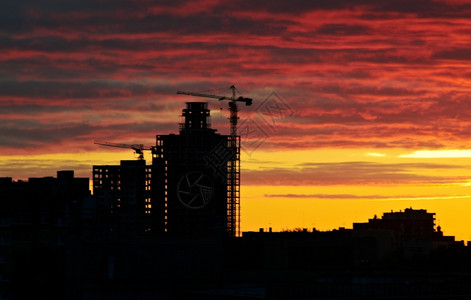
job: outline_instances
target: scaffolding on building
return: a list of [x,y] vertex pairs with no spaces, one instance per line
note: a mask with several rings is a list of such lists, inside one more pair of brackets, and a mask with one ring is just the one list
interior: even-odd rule
[[229,148],[234,154],[232,159],[228,162],[227,179],[227,191],[228,195],[227,208],[227,230],[229,236],[240,236],[240,136],[231,134],[229,138]]

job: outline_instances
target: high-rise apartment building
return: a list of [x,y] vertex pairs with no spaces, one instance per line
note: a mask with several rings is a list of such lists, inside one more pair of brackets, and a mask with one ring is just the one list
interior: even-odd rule
[[[188,102],[182,113],[183,121],[180,125],[180,134],[156,135],[156,145],[153,155],[152,198],[157,210],[163,221],[161,229],[170,234],[181,235],[223,235],[236,236],[239,232],[239,175],[240,148],[231,146],[231,136],[218,134],[210,125],[210,112],[205,102]],[[231,185],[231,177],[236,183]]]
[[123,160],[120,165],[105,165],[93,167],[93,187],[96,204],[96,231],[108,239],[131,237],[143,234],[150,234],[157,231],[153,228],[155,215],[152,214],[152,209],[150,185],[152,166],[147,166],[145,160],[137,160],[133,161]]

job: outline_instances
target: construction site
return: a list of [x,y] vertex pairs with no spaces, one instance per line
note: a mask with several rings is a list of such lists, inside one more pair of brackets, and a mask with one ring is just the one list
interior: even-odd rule
[[[211,128],[210,112],[207,102],[186,102],[186,106],[181,113],[182,121],[179,125],[179,134],[157,135],[155,145],[147,146],[140,144],[133,145],[95,142],[100,145],[133,149],[138,156],[138,161],[122,161],[120,166],[93,166],[93,183],[94,195],[99,206],[98,213],[98,222],[102,227],[104,235],[117,237],[126,234],[136,234],[159,235],[163,234],[183,236],[223,236],[236,237],[240,235],[240,137],[237,132],[238,114],[238,104],[252,105],[252,99],[236,95],[236,88],[231,86],[232,96],[224,96],[178,91],[177,94],[221,100],[227,100],[230,113],[230,135],[220,135],[216,129]],[[150,165],[146,164],[143,153],[146,149],[152,153],[152,161]]]
[[[212,127],[208,102],[186,102],[181,111],[178,134],[156,134],[154,145],[94,142],[98,145],[131,149],[138,155],[136,160],[123,160],[117,165],[95,165],[92,169],[93,195],[89,192],[88,178],[75,178],[73,171],[58,171],[57,178],[47,177],[15,182],[10,178],[0,178],[0,188],[3,199],[0,204],[0,299],[26,299],[30,289],[47,298],[58,299],[413,299],[450,299],[471,295],[469,283],[471,264],[471,247],[451,236],[445,236],[440,226],[435,227],[435,214],[422,209],[407,208],[403,211],[386,213],[381,218],[375,217],[364,223],[353,223],[351,229],[341,228],[330,231],[319,231],[314,228],[282,232],[267,231],[241,232],[240,182],[241,176],[241,139],[238,133],[238,105],[252,105],[252,99],[236,95],[236,88],[231,86],[232,95],[227,96],[178,91],[182,95],[228,101],[230,132],[225,136]],[[148,164],[144,155],[145,150],[153,156]]]

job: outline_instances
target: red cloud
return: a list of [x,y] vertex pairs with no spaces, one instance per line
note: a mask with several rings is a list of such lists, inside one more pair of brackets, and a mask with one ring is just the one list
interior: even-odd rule
[[[88,136],[102,136],[104,128],[108,136],[121,136],[167,134],[173,121],[177,125],[179,112],[184,102],[192,99],[174,96],[177,90],[198,91],[229,86],[235,84],[254,100],[254,107],[273,91],[281,95],[294,113],[279,121],[261,146],[283,149],[306,147],[466,147],[469,139],[469,47],[467,41],[471,23],[466,17],[471,8],[469,4],[453,1],[420,1],[412,3],[381,1],[366,1],[361,4],[345,1],[289,3],[285,1],[224,3],[210,0],[193,2],[179,1],[157,6],[146,1],[103,2],[99,5],[86,1],[71,8],[66,1],[52,10],[40,3],[16,4],[9,10],[0,12],[2,51],[0,75],[0,107],[4,109],[0,115],[14,131],[4,131],[7,136],[27,145],[29,133],[47,131],[49,123],[67,129],[71,119],[89,129]],[[150,127],[137,133],[134,124],[147,124],[151,116],[167,125]],[[67,136],[59,134],[51,143],[62,143],[66,149],[75,134],[72,129]],[[258,112],[245,107],[241,112],[241,121],[255,117]],[[31,151],[44,152],[50,140],[45,139]],[[227,132],[227,120],[219,120],[213,124],[223,132]],[[25,120],[35,121],[25,128]],[[212,108],[220,109],[218,102]],[[7,132],[16,132],[14,137]]]

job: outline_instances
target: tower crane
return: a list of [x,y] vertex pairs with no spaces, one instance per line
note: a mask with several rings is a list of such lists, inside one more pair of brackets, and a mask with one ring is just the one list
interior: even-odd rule
[[236,93],[237,90],[233,84],[230,88],[232,91],[232,96],[224,96],[191,92],[177,91],[178,94],[217,99],[220,101],[225,100],[229,101],[228,105],[230,113],[230,138],[229,147],[234,156],[229,162],[227,172],[228,179],[227,182],[228,202],[227,219],[228,225],[227,229],[230,236],[240,236],[240,139],[237,134],[238,112],[237,102],[243,102],[247,106],[252,105],[252,99],[239,96],[237,98]]
[[180,94],[201,97],[218,99],[219,101],[226,100],[230,101],[228,105],[229,106],[230,116],[229,118],[231,126],[231,136],[235,142],[237,134],[238,112],[237,102],[244,102],[246,106],[250,106],[252,103],[252,98],[246,98],[241,96],[237,97],[236,93],[237,90],[233,84],[230,88],[232,91],[232,96],[222,96],[210,94],[196,93],[195,92],[177,91],[177,94]]
[[123,148],[128,148],[133,149],[138,156],[139,161],[140,160],[144,160],[143,150],[151,150],[154,148],[151,146],[145,146],[142,144],[125,144],[113,143],[101,141],[95,141],[94,144],[105,146]]

